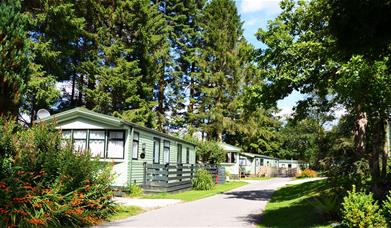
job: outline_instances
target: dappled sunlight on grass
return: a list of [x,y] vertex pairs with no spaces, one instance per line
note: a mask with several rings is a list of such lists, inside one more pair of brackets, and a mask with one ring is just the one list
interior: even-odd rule
[[316,181],[295,185],[291,185],[283,188],[274,193],[272,199],[268,204],[265,212],[261,219],[260,227],[329,227],[329,222],[323,217],[321,212],[314,203],[317,196],[327,188],[326,181],[322,180],[323,181]]

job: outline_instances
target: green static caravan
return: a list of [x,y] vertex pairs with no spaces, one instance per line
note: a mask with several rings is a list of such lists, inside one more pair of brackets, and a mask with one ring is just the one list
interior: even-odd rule
[[278,166],[278,159],[264,155],[258,154],[250,153],[242,152],[244,153],[240,153],[239,164],[242,171],[243,172],[247,174],[254,175],[258,172],[261,166],[268,167],[277,168]]
[[303,161],[299,160],[295,160],[291,159],[292,160],[279,160],[279,168],[295,169],[297,168],[301,170],[301,169],[308,168],[309,166],[309,164]]
[[180,164],[191,165],[195,165],[196,160],[195,149],[195,144],[173,136],[111,116],[102,114],[83,108],[75,108],[43,119],[38,121],[55,121],[58,129],[62,131],[64,139],[72,140],[75,149],[82,150],[89,150],[94,157],[99,157],[101,162],[111,162],[116,176],[113,186],[124,187],[132,183],[143,184],[144,172],[144,167],[146,164],[167,165],[176,165]]
[[220,164],[220,165],[224,167],[226,172],[228,172],[232,178],[237,179],[238,179],[240,174],[239,161],[239,155],[241,151],[241,148],[225,143],[219,143],[219,146],[223,149],[226,154],[226,158],[225,162]]

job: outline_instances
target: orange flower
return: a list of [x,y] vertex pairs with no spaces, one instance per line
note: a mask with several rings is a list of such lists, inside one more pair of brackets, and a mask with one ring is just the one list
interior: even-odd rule
[[38,209],[42,208],[42,205],[38,203],[34,203],[36,204],[33,204],[33,208],[34,207]]
[[71,205],[75,207],[75,206],[79,206],[81,203],[81,201],[79,199],[73,198],[71,202]]
[[74,210],[74,213],[78,215],[80,215],[83,211],[83,209],[82,208],[78,208]]
[[0,189],[5,189],[7,186],[7,184],[3,182],[0,182]]
[[46,223],[44,220],[36,218],[32,218],[31,220],[30,218],[30,223],[36,225],[45,225]]
[[28,201],[24,198],[17,197],[13,198],[13,201],[23,203],[23,202],[27,202]]
[[7,214],[8,212],[9,211],[2,208],[0,208],[0,214]]
[[28,215],[28,213],[22,210],[14,209],[13,212],[23,215]]

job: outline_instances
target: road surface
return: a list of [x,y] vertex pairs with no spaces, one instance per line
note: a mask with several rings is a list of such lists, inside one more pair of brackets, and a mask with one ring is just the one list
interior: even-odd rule
[[270,199],[274,191],[290,182],[291,178],[274,178],[269,180],[257,181],[225,193],[191,202],[182,203],[146,212],[123,220],[105,224],[96,227],[102,228],[117,227],[254,227],[259,222],[261,214],[264,210],[267,203]]

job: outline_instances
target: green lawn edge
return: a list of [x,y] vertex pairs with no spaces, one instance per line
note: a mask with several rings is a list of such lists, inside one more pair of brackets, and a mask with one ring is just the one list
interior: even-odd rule
[[289,185],[278,190],[274,193],[271,200],[266,206],[264,213],[261,218],[260,223],[257,227],[331,227],[331,221],[327,221],[322,215],[322,211],[316,206],[316,199],[328,188],[326,180],[316,180],[300,184]]
[[216,185],[213,189],[205,191],[199,191],[193,190],[177,193],[168,193],[154,194],[146,195],[142,198],[151,199],[176,199],[188,202],[208,197],[221,193],[223,193],[231,190],[245,185],[249,183],[245,182],[239,181],[231,181],[224,184],[222,184]]
[[144,212],[145,210],[140,207],[136,206],[127,206],[120,205],[116,206],[116,213],[113,214],[106,219],[109,222],[127,218],[128,217],[134,216]]

